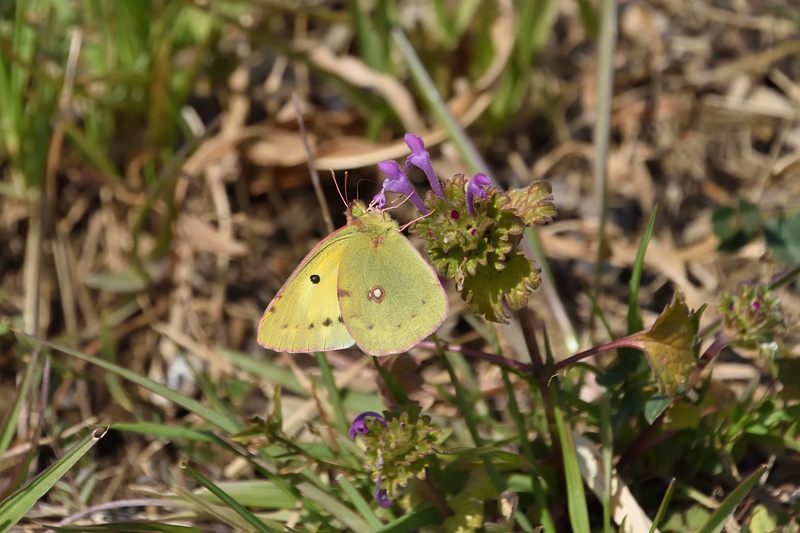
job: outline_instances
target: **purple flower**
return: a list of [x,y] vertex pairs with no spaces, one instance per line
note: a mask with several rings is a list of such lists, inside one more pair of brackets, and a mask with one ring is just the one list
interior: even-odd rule
[[388,497],[388,493],[386,489],[382,487],[382,481],[380,476],[376,483],[374,494],[375,499],[379,505],[383,508],[387,508],[391,507],[392,503],[391,499]]
[[417,209],[423,214],[427,214],[428,210],[421,198],[416,191],[405,173],[396,161],[389,160],[378,163],[379,170],[388,176],[384,181],[380,192],[373,198],[372,203],[376,204],[379,208],[383,208],[386,202],[385,192],[393,192],[408,196]]
[[491,181],[489,177],[484,174],[480,173],[474,176],[468,183],[466,191],[466,201],[468,213],[470,215],[474,215],[474,202],[475,198],[485,199],[487,197],[486,188],[491,185]]
[[406,133],[404,139],[412,153],[407,157],[405,162],[404,171],[407,172],[410,166],[415,166],[424,172],[428,180],[435,195],[440,198],[444,198],[444,194],[438,177],[434,171],[429,153],[425,149],[424,144],[421,138],[410,133]]
[[357,435],[364,435],[368,433],[369,429],[366,424],[366,419],[371,417],[379,420],[384,427],[386,427],[386,420],[381,414],[371,411],[367,411],[356,416],[351,425],[348,434],[351,439],[355,439]]

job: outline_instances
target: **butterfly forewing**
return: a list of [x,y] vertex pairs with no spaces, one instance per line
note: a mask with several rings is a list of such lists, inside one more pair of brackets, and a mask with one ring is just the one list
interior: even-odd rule
[[380,233],[361,231],[355,235],[342,255],[338,280],[338,290],[340,306],[346,327],[361,349],[370,354],[381,355],[406,351],[435,331],[443,321],[447,313],[446,295],[434,271],[405,237],[396,228]]
[[344,325],[337,298],[337,281],[341,259],[350,239],[357,234],[352,226],[346,226],[328,236],[313,249],[291,275],[264,312],[258,327],[258,343],[268,349],[292,353],[333,350],[350,347],[355,343]]

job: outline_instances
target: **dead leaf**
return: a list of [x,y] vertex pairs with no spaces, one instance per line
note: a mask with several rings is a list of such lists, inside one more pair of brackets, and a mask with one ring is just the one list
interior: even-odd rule
[[206,252],[231,256],[241,256],[246,255],[249,251],[248,246],[240,241],[230,238],[197,217],[190,215],[182,215],[178,222],[178,233],[193,249]]

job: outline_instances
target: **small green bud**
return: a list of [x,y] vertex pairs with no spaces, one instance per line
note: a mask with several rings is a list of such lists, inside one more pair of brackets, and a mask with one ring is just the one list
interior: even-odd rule
[[769,347],[775,346],[776,337],[780,336],[785,327],[784,317],[780,302],[776,295],[765,286],[761,285],[745,285],[740,287],[736,293],[724,293],[721,300],[720,310],[723,315],[725,327],[732,343],[747,349],[757,349],[765,356],[777,351]]

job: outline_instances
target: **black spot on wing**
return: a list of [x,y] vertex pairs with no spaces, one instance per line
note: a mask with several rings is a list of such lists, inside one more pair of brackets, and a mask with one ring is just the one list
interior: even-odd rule
[[343,318],[340,314],[338,317],[338,322],[341,324],[345,323],[344,322]]
[[323,326],[327,326],[325,327],[332,326],[333,322],[330,318],[326,318],[323,322]]
[[313,329],[315,326],[315,325],[313,322],[309,324],[308,327],[309,330]]
[[313,284],[317,284],[319,283],[321,279],[319,275],[317,274],[313,274],[310,276],[310,280]]

